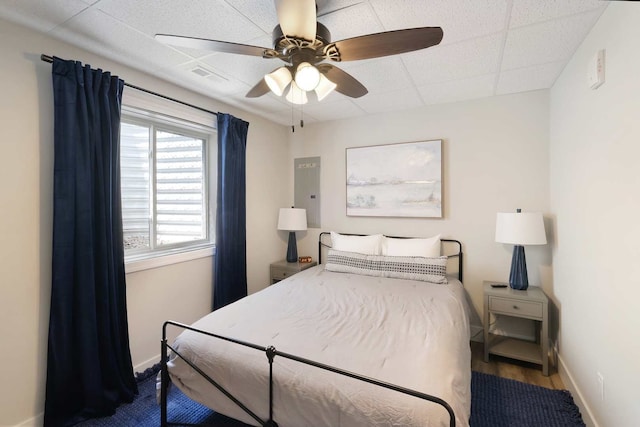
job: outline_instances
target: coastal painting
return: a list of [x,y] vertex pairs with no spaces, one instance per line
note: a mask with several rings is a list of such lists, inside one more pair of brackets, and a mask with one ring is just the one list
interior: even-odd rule
[[374,146],[346,148],[346,208],[348,216],[416,217],[442,218],[442,175],[441,158],[442,140],[425,141]]

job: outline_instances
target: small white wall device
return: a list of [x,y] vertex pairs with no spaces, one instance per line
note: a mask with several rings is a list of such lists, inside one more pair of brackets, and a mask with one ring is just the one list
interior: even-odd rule
[[605,79],[604,73],[605,59],[605,50],[601,49],[596,53],[592,59],[589,64],[587,77],[589,86],[592,90],[596,89],[604,83]]

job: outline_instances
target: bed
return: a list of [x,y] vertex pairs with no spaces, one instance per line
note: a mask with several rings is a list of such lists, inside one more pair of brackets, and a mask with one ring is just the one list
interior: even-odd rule
[[[220,413],[254,426],[302,427],[417,426],[468,426],[470,411],[470,358],[468,310],[462,284],[462,252],[460,242],[443,240],[458,244],[456,277],[447,276],[443,283],[427,281],[413,270],[389,276],[388,272],[371,275],[368,263],[378,255],[329,250],[324,263],[308,269],[208,315],[189,326],[167,321],[163,328],[163,357],[161,375],[161,417],[163,425],[168,425],[166,394],[169,379],[189,397]],[[166,330],[169,326],[185,329],[171,345],[167,344]],[[323,232],[319,242],[319,262],[323,255]],[[447,263],[447,257],[441,257],[438,263]],[[339,256],[349,260],[341,264]]]

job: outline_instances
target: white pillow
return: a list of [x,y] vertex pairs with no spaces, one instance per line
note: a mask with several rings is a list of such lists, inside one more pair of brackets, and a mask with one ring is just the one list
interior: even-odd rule
[[353,252],[370,255],[381,255],[381,250],[382,234],[363,236],[354,236],[342,235],[332,231],[331,234],[331,247],[336,250],[346,252]]
[[446,256],[430,258],[422,257],[393,257],[381,255],[368,255],[351,252],[341,252],[329,248],[325,269],[329,271],[382,277],[424,281],[439,284],[447,284],[446,270],[447,260]]
[[437,257],[441,256],[441,251],[440,234],[429,238],[414,238],[404,239],[384,237],[382,241],[382,255],[391,256],[409,256],[432,257]]

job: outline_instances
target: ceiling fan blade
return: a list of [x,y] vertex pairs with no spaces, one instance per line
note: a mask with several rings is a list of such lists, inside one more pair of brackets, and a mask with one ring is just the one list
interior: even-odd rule
[[352,76],[344,71],[330,64],[318,64],[317,66],[318,70],[330,80],[337,85],[335,90],[343,94],[353,98],[358,98],[368,93],[367,88]]
[[220,41],[200,38],[163,34],[156,34],[155,39],[163,43],[170,45],[195,49],[208,50],[219,52],[240,54],[263,57],[265,52],[271,49],[262,47],[240,44],[230,42]]
[[259,97],[264,95],[270,91],[270,89],[266,82],[264,78],[262,78],[245,96],[248,98],[254,98]]
[[325,52],[332,49],[334,45],[339,54],[340,61],[346,61],[368,59],[404,53],[426,48],[439,44],[443,37],[443,32],[441,27],[422,27],[416,28],[384,32],[366,35],[338,41],[330,44],[325,48]]
[[315,0],[275,0],[275,5],[279,22],[282,32],[285,36],[301,38],[311,42],[315,40],[316,36],[316,11]]

